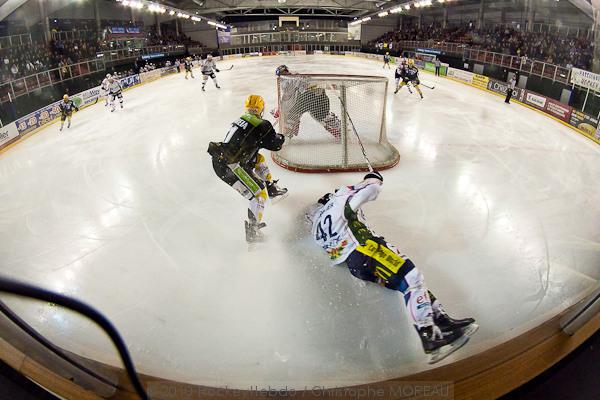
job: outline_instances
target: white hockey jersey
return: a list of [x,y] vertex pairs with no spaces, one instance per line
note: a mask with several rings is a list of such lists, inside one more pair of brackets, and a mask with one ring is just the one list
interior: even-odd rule
[[376,199],[381,189],[381,182],[376,179],[368,179],[356,185],[340,188],[325,205],[316,209],[312,217],[312,235],[317,244],[325,250],[334,264],[339,264],[345,261],[349,254],[367,238],[374,236],[373,232],[368,229],[361,207],[365,203]]
[[309,85],[309,79],[305,77],[294,77],[294,79],[286,78],[288,76],[284,76],[279,79],[281,98],[281,102],[294,102],[298,94],[304,92],[308,89]]
[[118,80],[114,80],[109,86],[109,93],[114,94],[118,93],[122,91],[122,87]]
[[108,91],[110,84],[108,78],[104,78],[101,84],[101,89],[105,91]]
[[209,75],[213,73],[213,69],[218,71],[218,69],[214,60],[215,59],[210,60],[206,59],[202,61],[201,66],[201,70],[202,74]]

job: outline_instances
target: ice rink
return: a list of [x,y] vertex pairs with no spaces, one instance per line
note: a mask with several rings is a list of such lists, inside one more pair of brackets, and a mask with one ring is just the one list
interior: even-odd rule
[[[285,171],[269,160],[275,177],[290,190],[290,197],[266,209],[268,242],[249,254],[244,237],[245,200],[215,176],[206,150],[209,141],[220,141],[243,111],[243,99],[251,92],[265,97],[267,112],[276,106],[275,67],[285,62],[295,72],[384,75],[393,80],[393,70],[383,70],[378,62],[339,56],[257,57],[218,64],[222,70],[235,63],[235,69],[219,73],[220,91],[209,80],[206,93],[200,92],[201,79],[187,80],[179,73],[125,92],[125,109],[111,113],[99,103],[74,115],[72,128],[59,134],[56,123],[0,154],[0,273],[73,296],[99,308],[117,326],[127,342],[140,372],[188,383],[246,388],[252,385],[295,388],[357,384],[406,375],[430,368],[398,293],[356,280],[343,267],[330,267],[326,255],[314,244],[301,218],[303,209],[334,187],[359,182],[363,174],[302,174]],[[450,80],[423,73],[421,79],[436,90],[423,89],[425,99],[389,88],[387,107],[387,135],[402,155],[399,165],[383,173],[385,180],[380,199],[364,208],[371,227],[410,256],[452,316],[474,316],[482,327],[467,346],[440,364],[470,356],[535,327],[584,296],[600,280],[600,147],[554,120],[517,104],[506,105],[501,98]],[[49,304],[34,303],[1,295],[2,299],[54,343],[80,355],[121,366],[105,335],[87,321]]]

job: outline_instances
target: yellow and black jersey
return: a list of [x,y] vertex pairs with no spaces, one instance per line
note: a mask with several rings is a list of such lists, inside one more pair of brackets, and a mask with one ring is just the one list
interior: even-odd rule
[[73,110],[78,111],[80,111],[79,110],[74,104],[72,100],[68,100],[67,102],[62,101],[59,105],[60,109],[62,115],[70,115],[72,114]]
[[223,142],[217,143],[212,142],[209,146],[209,152],[213,157],[217,157],[219,161],[228,164],[240,163],[242,166],[254,160],[259,149],[265,149],[275,151],[281,150],[284,140],[283,135],[276,133],[271,123],[256,116],[248,113],[241,116],[237,121],[233,122],[231,127]]

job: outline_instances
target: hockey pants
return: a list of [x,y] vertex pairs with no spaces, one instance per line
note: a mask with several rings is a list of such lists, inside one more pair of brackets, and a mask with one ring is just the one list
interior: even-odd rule
[[268,197],[265,186],[261,179],[257,177],[251,167],[242,166],[238,163],[228,165],[213,158],[213,167],[219,178],[232,187],[245,198],[250,201],[248,212],[249,218],[257,223],[262,221],[266,201]]
[[345,262],[352,275],[362,280],[378,283],[387,288],[403,292],[405,303],[413,323],[418,328],[431,325],[433,321],[433,311],[432,304],[439,305],[434,295],[426,288],[423,275],[412,262],[411,260],[400,254],[396,248],[381,239],[379,244],[373,240],[367,240],[364,246],[358,246],[348,257]]
[[123,107],[123,99],[122,92],[118,91],[120,92],[114,93],[110,93],[110,104],[112,109],[114,110],[115,106],[115,101],[118,97],[121,108]]
[[203,81],[202,86],[204,87],[209,77],[212,78],[213,82],[214,82],[215,86],[218,86],[218,82],[216,76],[217,75],[213,72],[209,73],[211,74],[203,74]]

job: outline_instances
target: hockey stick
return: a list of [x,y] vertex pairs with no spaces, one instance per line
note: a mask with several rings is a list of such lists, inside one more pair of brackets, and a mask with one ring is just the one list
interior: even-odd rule
[[369,159],[368,158],[363,144],[361,139],[347,110],[346,105],[342,99],[341,96],[337,96],[341,103],[345,113],[346,114],[354,132],[358,140],[361,150],[366,162],[370,172],[373,172],[374,170]]
[[421,86],[423,86],[427,88],[432,90],[435,89],[435,86],[429,86],[425,84],[421,83]]
[[233,69],[234,67],[234,65],[231,65],[229,68],[221,70],[222,71],[228,71]]

